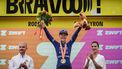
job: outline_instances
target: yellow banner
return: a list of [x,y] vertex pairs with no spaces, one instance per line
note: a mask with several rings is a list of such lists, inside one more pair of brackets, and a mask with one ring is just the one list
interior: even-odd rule
[[38,12],[40,12],[42,10],[47,10],[50,14],[51,12],[53,16],[77,16],[80,12],[84,12],[88,15],[86,16],[97,16],[95,15],[100,16],[121,16],[122,14],[122,8],[121,6],[122,0],[0,0],[0,16],[36,16]]

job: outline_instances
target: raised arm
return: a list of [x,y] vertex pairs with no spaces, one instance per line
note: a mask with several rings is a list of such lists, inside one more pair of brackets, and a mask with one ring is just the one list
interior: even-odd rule
[[70,41],[73,43],[76,39],[78,35],[79,31],[80,33],[81,27],[79,27],[74,33]]
[[43,28],[48,39],[53,43],[54,43],[54,39],[47,29],[44,23],[44,21],[41,21],[40,24],[42,28]]
[[47,37],[53,44],[54,40],[54,39],[47,29],[48,28],[44,27],[44,30]]

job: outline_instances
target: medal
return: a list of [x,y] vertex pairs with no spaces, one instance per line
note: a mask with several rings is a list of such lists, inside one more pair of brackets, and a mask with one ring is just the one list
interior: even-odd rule
[[64,46],[64,50],[60,44],[61,53],[62,57],[61,62],[62,64],[66,63],[65,55],[66,53],[66,45]]
[[66,61],[65,59],[61,59],[61,63],[63,64],[67,62]]

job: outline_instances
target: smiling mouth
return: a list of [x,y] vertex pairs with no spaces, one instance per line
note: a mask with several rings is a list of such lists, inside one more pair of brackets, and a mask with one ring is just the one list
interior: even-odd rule
[[96,51],[96,49],[91,49],[94,51]]
[[22,49],[20,49],[20,51],[25,51]]

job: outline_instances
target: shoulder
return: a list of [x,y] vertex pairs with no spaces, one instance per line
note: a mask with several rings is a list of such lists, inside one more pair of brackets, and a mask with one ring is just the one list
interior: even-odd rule
[[28,55],[26,55],[26,58],[32,60],[33,60],[32,57],[31,57]]
[[102,59],[106,59],[105,58],[103,55],[99,54],[98,53],[98,58]]
[[11,58],[14,59],[15,59],[19,57],[19,55],[16,55]]
[[100,57],[105,57],[103,55],[99,54],[97,55]]

